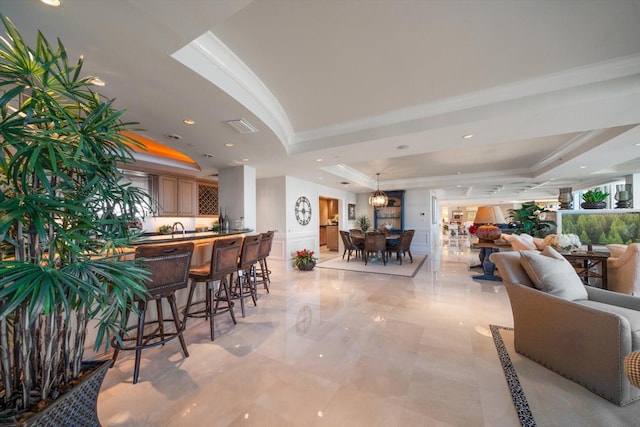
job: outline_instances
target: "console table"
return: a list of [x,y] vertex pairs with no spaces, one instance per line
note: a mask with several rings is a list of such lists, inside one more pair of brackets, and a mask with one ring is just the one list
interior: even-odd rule
[[585,285],[590,285],[589,278],[601,279],[602,289],[608,289],[607,278],[607,261],[608,255],[603,253],[593,252],[574,252],[572,253],[562,254],[573,266]]

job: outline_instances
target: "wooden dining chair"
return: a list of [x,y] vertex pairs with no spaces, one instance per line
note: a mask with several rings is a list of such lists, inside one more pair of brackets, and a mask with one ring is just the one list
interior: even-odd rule
[[374,258],[380,256],[385,266],[387,261],[386,238],[385,234],[378,232],[365,232],[364,255],[365,266],[368,262],[370,256],[372,253]]

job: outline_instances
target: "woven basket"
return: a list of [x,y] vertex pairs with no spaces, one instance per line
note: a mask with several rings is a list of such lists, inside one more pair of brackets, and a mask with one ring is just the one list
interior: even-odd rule
[[99,393],[103,380],[112,361],[108,360],[106,361],[90,362],[84,362],[82,366],[101,365],[88,375],[76,386],[71,390],[59,397],[56,401],[33,417],[28,419],[24,424],[17,424],[32,427],[99,427],[100,425],[97,414],[97,401]]

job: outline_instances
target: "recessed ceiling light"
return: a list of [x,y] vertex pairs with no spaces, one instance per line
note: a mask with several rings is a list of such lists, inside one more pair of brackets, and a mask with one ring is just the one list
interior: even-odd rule
[[318,158],[317,160],[316,158],[316,162],[321,162],[324,160],[322,158]]
[[635,146],[640,146],[640,143],[636,143]]
[[474,135],[472,134],[467,134],[463,136],[463,139],[468,139],[473,138]]
[[175,140],[179,140],[183,138],[179,135],[175,134],[168,134],[165,136],[169,139]]
[[224,143],[225,147],[229,147],[229,148],[234,146],[234,144],[232,143],[225,143],[225,145]]
[[578,168],[583,169],[587,167],[584,165],[582,165]]
[[57,7],[61,5],[61,1],[59,0],[40,0],[43,4],[55,7]]
[[183,122],[184,123],[188,125],[192,125],[196,123],[195,122],[193,119],[184,119]]
[[240,161],[244,162],[248,162],[250,160],[248,158],[244,158]]

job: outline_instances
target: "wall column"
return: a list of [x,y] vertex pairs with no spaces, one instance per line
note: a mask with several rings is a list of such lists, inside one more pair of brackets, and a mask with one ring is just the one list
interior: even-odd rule
[[220,215],[227,214],[231,221],[233,227],[234,221],[244,217],[244,227],[258,231],[256,228],[257,219],[256,198],[256,169],[248,166],[238,166],[219,170],[218,183]]

